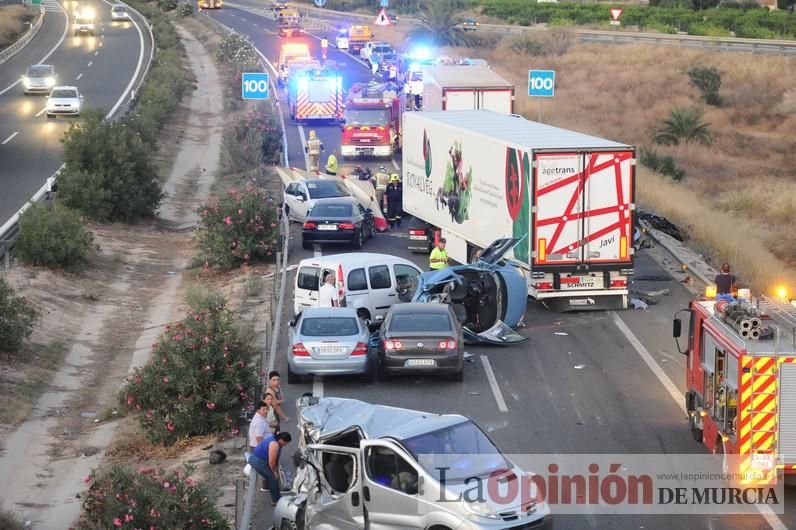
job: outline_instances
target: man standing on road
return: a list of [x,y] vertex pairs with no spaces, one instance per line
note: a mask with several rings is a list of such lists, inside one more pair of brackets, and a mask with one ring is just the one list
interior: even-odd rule
[[291,433],[281,432],[279,434],[266,436],[249,456],[248,462],[265,480],[271,495],[272,501],[272,506],[276,506],[278,501],[281,496],[280,492],[279,475],[279,460],[282,448],[292,441]]
[[430,255],[430,269],[433,271],[442,269],[448,267],[448,256],[445,248],[446,244],[445,238],[439,238],[438,243],[432,251]]
[[309,130],[309,138],[305,145],[305,151],[308,155],[309,161],[309,171],[317,171],[319,167],[319,163],[321,152],[324,148],[323,144],[317,137],[315,130]]
[[328,41],[325,37],[321,39],[322,59],[326,60],[327,59]]
[[264,393],[266,396],[270,394],[273,399],[273,407],[279,417],[277,423],[275,432],[279,432],[281,429],[280,421],[288,422],[291,419],[286,415],[282,409],[282,405],[284,402],[284,397],[281,389],[279,372],[274,370],[269,373],[268,378],[268,383]]
[[735,290],[736,277],[730,272],[730,265],[727,263],[722,263],[721,272],[717,274],[714,280],[717,288],[717,295],[732,295]]
[[248,434],[248,443],[250,451],[253,451],[266,435],[273,432],[268,420],[268,412],[272,409],[272,405],[268,403],[274,398],[268,393],[261,401],[258,408],[253,417],[250,423]]
[[328,156],[327,161],[325,167],[325,172],[329,175],[336,176],[338,169],[338,163],[335,155],[333,153]]
[[332,272],[328,272],[325,277],[323,285],[320,287],[318,295],[318,307],[339,307],[339,303],[338,294],[334,284],[335,284],[335,277]]
[[390,226],[390,228],[399,227],[401,226],[402,203],[402,183],[399,175],[394,173],[390,176],[389,183],[386,188],[385,193],[387,204],[387,215]]
[[381,209],[382,213],[386,213],[386,206],[384,200],[389,179],[389,175],[386,167],[382,165],[378,169],[375,176],[374,183],[374,187],[376,194],[376,199],[380,209]]

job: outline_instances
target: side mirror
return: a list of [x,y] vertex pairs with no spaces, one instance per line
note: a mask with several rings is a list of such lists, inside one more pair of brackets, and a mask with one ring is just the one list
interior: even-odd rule
[[679,338],[681,337],[682,327],[682,322],[680,318],[676,318],[673,320],[672,333],[674,338]]
[[295,327],[296,323],[296,321],[295,320],[291,320],[288,322],[288,326],[292,328],[293,327]]
[[300,194],[298,195],[296,195],[296,200],[300,202],[304,202],[305,200],[304,196]]
[[384,316],[382,315],[377,315],[374,320],[378,323],[381,324],[384,320]]

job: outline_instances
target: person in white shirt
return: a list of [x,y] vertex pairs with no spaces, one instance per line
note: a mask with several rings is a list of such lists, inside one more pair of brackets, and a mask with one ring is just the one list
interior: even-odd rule
[[320,287],[318,297],[318,303],[317,307],[338,307],[339,305],[338,294],[334,284],[335,284],[335,278],[333,273],[329,272],[324,279],[324,284]]

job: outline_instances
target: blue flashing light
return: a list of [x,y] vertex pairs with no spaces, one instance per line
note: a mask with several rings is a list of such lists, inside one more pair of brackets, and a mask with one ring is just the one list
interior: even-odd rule
[[308,80],[306,76],[301,76],[296,79],[297,84],[297,87],[302,90],[304,90],[308,88]]
[[412,60],[417,61],[430,61],[432,57],[432,53],[430,49],[426,47],[417,47],[412,50],[409,55]]

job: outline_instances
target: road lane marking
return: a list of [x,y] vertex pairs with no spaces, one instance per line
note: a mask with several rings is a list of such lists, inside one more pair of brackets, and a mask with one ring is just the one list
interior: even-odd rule
[[321,398],[324,396],[324,391],[323,382],[322,378],[318,377],[319,376],[314,376],[313,380],[312,395]]
[[313,256],[314,258],[318,258],[322,256],[322,250],[320,244],[314,244],[313,247]]
[[500,389],[490,363],[486,355],[480,355],[480,358],[484,367],[484,370],[490,386],[498,406],[498,409],[502,412],[507,412],[508,409]]
[[[684,396],[643,345],[619,316],[616,312],[611,312],[615,324],[620,331],[631,344],[668,392],[680,409],[687,415]],[[756,508],[760,514],[773,530],[787,530],[788,528],[769,506],[756,504]]]
[[12,139],[18,135],[18,131],[16,131],[12,134],[1,143],[0,144],[0,145],[4,145],[11,141]]
[[91,62],[90,60],[87,66],[90,67],[93,65],[93,59]]
[[40,116],[46,111],[47,107],[46,106],[40,110],[35,116],[38,117]]
[[[114,115],[116,111],[121,105],[126,97],[130,92],[139,74],[143,63],[145,46],[143,34],[139,24],[131,17],[131,21],[137,30],[139,37],[139,56],[137,65],[134,73],[123,93],[106,116],[108,118]],[[154,54],[154,48],[155,44],[153,41],[151,44],[150,62],[152,61]],[[107,0],[103,0],[108,5],[113,7],[114,3]]]
[[84,73],[80,73],[76,78],[76,80],[80,80],[82,78],[83,74]]
[[99,52],[98,50],[94,52],[94,56],[97,56]]
[[391,162],[396,170],[400,170],[400,167],[395,159],[396,158],[392,158]]

